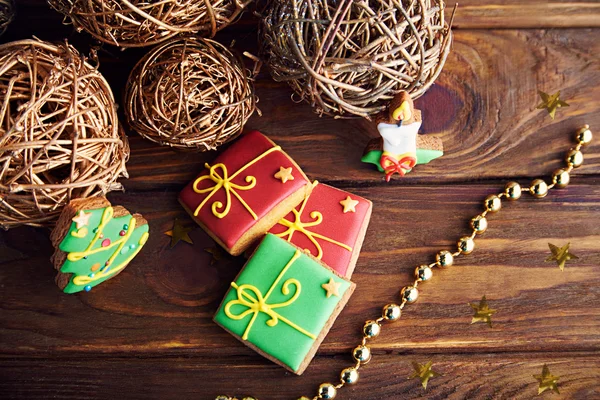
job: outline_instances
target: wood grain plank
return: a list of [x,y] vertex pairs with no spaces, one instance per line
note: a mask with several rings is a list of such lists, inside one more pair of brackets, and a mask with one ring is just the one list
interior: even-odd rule
[[[128,399],[145,399],[212,400],[219,394],[235,395],[239,398],[250,395],[262,400],[295,399],[302,395],[313,395],[319,383],[337,380],[337,372],[350,364],[349,354],[333,357],[318,357],[302,377],[296,377],[277,367],[254,362],[243,357],[197,357],[105,359],[100,360],[91,358],[38,360],[34,359],[15,360],[11,359],[0,359],[0,373],[5,379],[0,380],[0,394],[5,399],[101,399],[114,398],[115,392]],[[583,355],[573,354],[560,355],[543,353],[520,353],[501,355],[466,355],[440,354],[431,356],[417,355],[406,356],[394,353],[375,352],[373,361],[362,369],[358,384],[340,390],[336,399],[451,399],[531,399],[536,397],[538,385],[533,376],[540,374],[543,364],[547,364],[553,374],[560,376],[558,383],[560,396],[545,393],[544,398],[576,399],[585,400],[599,398],[600,384],[597,378],[600,362],[598,354]],[[412,373],[411,360],[423,363],[432,360],[436,371],[443,375],[430,379],[426,392],[418,380],[407,379]],[[240,376],[253,377],[241,381]]]
[[[413,353],[537,351],[597,351],[600,345],[600,202],[600,186],[572,185],[567,190],[557,191],[544,200],[527,199],[508,206],[497,216],[490,217],[490,230],[478,241],[476,253],[457,262],[458,266],[437,272],[433,282],[423,285],[421,300],[409,309],[398,326],[376,342],[375,348]],[[174,217],[187,218],[176,202],[176,193],[153,193],[111,195],[111,200],[145,216],[150,222],[151,236],[145,249],[118,278],[83,295],[64,296],[53,284],[54,271],[49,261],[51,251],[46,231],[20,227],[0,235],[14,254],[0,265],[0,282],[3,287],[0,297],[0,353],[20,356],[118,354],[125,356],[144,354],[185,356],[195,354],[242,355],[258,360],[262,359],[214,324],[211,319],[225,291],[241,266],[243,259],[227,259],[213,266],[203,249],[214,244],[199,228],[193,231],[194,247],[182,243],[171,251],[168,237],[162,233],[169,229]],[[353,279],[357,284],[357,290],[321,347],[320,354],[335,354],[357,342],[364,319],[378,316],[380,306],[387,302],[396,301],[399,289],[410,281],[415,266],[431,260],[437,250],[453,248],[454,240],[467,232],[467,220],[480,210],[480,200],[494,189],[486,185],[386,188],[353,188],[349,190],[374,201],[374,214]],[[561,272],[556,265],[546,263],[548,241],[560,245],[572,241],[572,251],[581,258]],[[498,309],[492,330],[483,324],[470,325],[472,311],[467,303],[480,300],[486,294],[492,307]]]

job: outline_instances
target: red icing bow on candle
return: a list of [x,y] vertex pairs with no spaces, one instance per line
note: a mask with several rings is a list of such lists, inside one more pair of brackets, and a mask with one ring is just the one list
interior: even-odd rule
[[401,159],[399,161],[392,157],[387,155],[383,155],[380,159],[380,164],[381,168],[385,170],[386,176],[386,181],[389,182],[393,174],[397,173],[401,176],[405,176],[405,171],[410,170],[416,165],[416,158],[408,156]]

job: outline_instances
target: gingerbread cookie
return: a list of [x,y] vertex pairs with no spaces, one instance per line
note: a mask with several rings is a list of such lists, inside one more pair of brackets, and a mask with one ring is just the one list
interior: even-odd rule
[[370,218],[373,203],[361,197],[315,181],[310,195],[298,206],[276,224],[269,232],[286,240],[307,251],[346,278],[350,278],[356,264]]
[[232,255],[239,255],[309,195],[312,187],[308,179],[298,165],[279,147],[258,131],[253,131],[245,134],[218,156],[212,164],[206,164],[206,169],[180,193],[179,201],[186,210],[201,227]]
[[77,199],[72,201],[64,208],[52,233],[51,240],[53,245],[56,250],[52,258],[53,263],[58,272],[55,283],[66,293],[73,293],[90,290],[95,286],[115,276],[122,271],[141,249],[147,240],[149,228],[146,220],[139,214],[132,215],[124,208],[120,206],[112,207],[110,202],[104,197],[94,197],[87,199]]
[[299,248],[272,234],[267,234],[229,289],[213,320],[247,345],[267,358],[299,375],[303,372],[315,354],[319,346],[354,290],[354,284]]

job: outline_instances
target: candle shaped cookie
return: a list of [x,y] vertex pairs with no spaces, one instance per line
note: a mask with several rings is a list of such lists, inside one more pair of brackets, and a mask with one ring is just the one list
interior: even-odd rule
[[298,375],[303,372],[355,288],[354,284],[297,247],[271,234],[267,234],[229,289],[215,316],[214,321],[247,345],[264,356]]
[[372,204],[369,200],[330,186],[319,183],[315,181],[310,195],[298,206],[276,224],[269,232],[286,240],[307,251],[346,278],[350,278],[356,264],[370,218],[372,208]]
[[180,193],[179,200],[183,207],[208,234],[232,255],[239,255],[297,205],[302,202],[312,189],[310,182],[298,165],[279,147],[258,131],[253,131],[243,135],[210,164],[206,163],[206,169]]
[[56,283],[66,293],[73,293],[90,290],[95,286],[119,274],[138,253],[147,241],[149,228],[146,220],[139,214],[131,214],[124,208],[120,206],[113,207],[107,199],[102,197],[94,197],[87,199],[77,199],[70,202],[63,210],[51,235],[51,241],[56,250],[52,258],[53,263],[58,272]]

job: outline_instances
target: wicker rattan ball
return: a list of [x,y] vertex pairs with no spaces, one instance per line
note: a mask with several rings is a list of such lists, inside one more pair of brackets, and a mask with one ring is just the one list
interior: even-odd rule
[[79,31],[84,30],[100,41],[122,47],[138,47],[154,45],[167,40],[179,34],[188,34],[193,33],[205,36],[212,37],[221,29],[234,22],[252,0],[163,0],[159,1],[137,0],[48,0],[52,7],[66,16]]
[[15,15],[15,5],[14,0],[0,0],[0,35],[2,35],[6,30],[8,26],[12,21]]
[[368,118],[383,110],[392,97],[401,90],[406,90],[414,98],[419,97],[431,86],[440,73],[450,49],[452,35],[444,16],[444,0],[373,0],[363,1],[341,0],[295,0],[291,1],[275,0],[265,13],[261,26],[261,40],[263,56],[275,80],[288,82],[301,99],[310,103],[317,113],[342,117],[356,115]]
[[35,226],[52,225],[64,205],[74,198],[91,196],[122,188],[116,179],[126,175],[125,163],[130,153],[126,139],[119,129],[115,103],[110,87],[99,72],[68,44],[56,45],[36,40],[24,40],[0,45],[0,92],[2,96],[2,106],[0,110],[0,227],[8,228],[25,224]]
[[253,85],[242,63],[224,46],[210,39],[191,38],[173,40],[157,47],[147,54],[136,66],[130,75],[125,93],[125,114],[131,128],[144,137],[157,143],[180,149],[188,149],[200,151],[212,150],[241,133],[244,125],[255,109],[255,99]]

